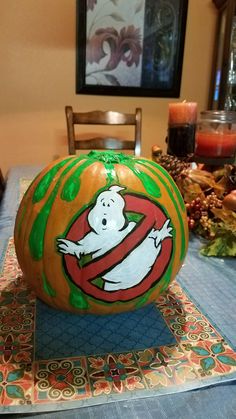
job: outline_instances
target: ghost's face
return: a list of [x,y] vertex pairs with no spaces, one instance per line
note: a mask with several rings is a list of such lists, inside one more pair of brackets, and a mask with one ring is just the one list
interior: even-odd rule
[[98,234],[100,234],[106,231],[119,231],[124,225],[126,221],[123,211],[124,210],[125,202],[122,196],[118,193],[117,188],[115,191],[114,189],[119,187],[111,187],[110,190],[102,192],[98,197],[95,205],[90,212],[88,216],[88,221],[93,230]]

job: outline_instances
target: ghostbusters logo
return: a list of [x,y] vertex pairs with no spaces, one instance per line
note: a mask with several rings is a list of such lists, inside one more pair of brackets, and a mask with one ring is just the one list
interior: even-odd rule
[[[63,255],[65,267],[69,278],[86,293],[104,301],[129,300],[141,295],[160,279],[168,265],[172,250],[172,229],[169,218],[167,218],[164,212],[157,204],[142,196],[125,193],[125,187],[114,185],[99,194],[94,205],[87,209],[74,221],[65,238],[57,238],[58,251]],[[134,220],[127,215],[133,213],[141,215],[138,222]],[[102,278],[103,284],[102,288],[94,284],[95,278]],[[90,255],[90,260],[81,266],[81,261],[85,255]]]

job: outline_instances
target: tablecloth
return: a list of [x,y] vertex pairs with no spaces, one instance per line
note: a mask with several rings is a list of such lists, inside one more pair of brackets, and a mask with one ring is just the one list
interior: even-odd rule
[[[236,260],[231,258],[207,258],[200,255],[199,250],[201,243],[198,237],[191,236],[189,244],[188,254],[182,268],[178,275],[177,280],[195,303],[228,342],[235,351],[236,347],[236,310],[235,306],[236,298]],[[119,418],[123,417],[130,419],[142,417],[152,418],[170,418],[174,417],[185,418],[189,417],[196,418],[236,418],[236,384],[234,380],[230,382],[207,387],[207,388],[165,396],[117,402],[101,406],[84,408],[71,411],[67,414],[78,414],[82,417],[100,417]],[[2,255],[8,239],[13,233],[15,217],[19,201],[19,179],[32,179],[39,171],[41,167],[14,167],[7,175],[7,188],[0,209],[0,251]],[[55,417],[65,417],[65,412],[57,412]],[[48,417],[54,418],[51,412]]]

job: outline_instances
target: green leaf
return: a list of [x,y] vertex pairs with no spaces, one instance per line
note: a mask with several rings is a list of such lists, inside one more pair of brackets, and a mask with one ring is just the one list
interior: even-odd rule
[[24,374],[24,370],[22,369],[15,369],[17,370],[10,371],[7,377],[7,382],[13,382],[18,380],[22,378]]
[[165,368],[166,374],[170,377],[174,376],[173,375],[173,373],[170,367],[168,366],[166,366],[166,370]]
[[191,349],[194,353],[200,356],[208,356],[210,354],[209,351],[206,350],[206,349],[196,346],[192,346]]
[[201,359],[200,364],[203,370],[206,371],[213,369],[215,366],[215,360],[212,358],[210,357],[206,357],[208,358]]
[[161,362],[155,362],[151,363],[150,367],[154,369],[157,369],[161,367],[162,366]]
[[165,359],[161,352],[159,352],[158,351],[157,356],[161,362],[165,361]]
[[205,246],[200,250],[200,253],[205,256],[214,256],[223,257],[227,256],[236,257],[236,240],[235,235],[233,239],[231,234],[227,234],[216,238],[211,241]]
[[219,355],[218,354],[217,359],[224,364],[234,366],[236,366],[236,360],[231,357],[227,355]]
[[24,399],[24,392],[22,388],[20,386],[16,385],[7,385],[6,388],[6,392],[9,398],[19,398]]
[[218,344],[213,344],[211,347],[212,352],[215,354],[219,354],[223,352],[225,352],[225,351],[224,347],[222,343],[216,343]]

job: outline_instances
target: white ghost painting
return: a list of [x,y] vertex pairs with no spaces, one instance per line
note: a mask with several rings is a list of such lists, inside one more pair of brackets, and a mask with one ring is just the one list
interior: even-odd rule
[[[77,242],[61,238],[57,239],[59,253],[68,254],[80,259],[82,255],[90,254],[93,260],[100,257],[118,245],[134,229],[137,223],[133,221],[128,221],[125,215],[125,201],[120,192],[126,188],[116,185],[112,185],[108,190],[104,191],[99,194],[95,203],[88,215],[88,222],[91,229],[82,239]],[[126,257],[103,276],[104,284],[104,290],[109,291],[114,291],[127,289],[139,284],[152,268],[162,248],[162,241],[168,237],[172,237],[170,223],[170,219],[167,219],[160,230],[153,228],[139,245],[130,252]]]

